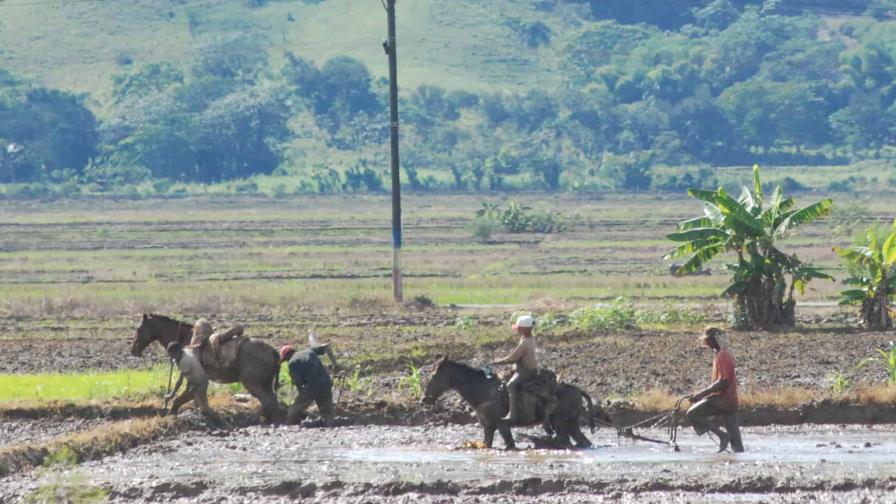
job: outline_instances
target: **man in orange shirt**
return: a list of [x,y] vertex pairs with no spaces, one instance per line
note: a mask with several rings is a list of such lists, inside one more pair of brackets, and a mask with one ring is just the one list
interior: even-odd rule
[[[726,335],[717,327],[708,327],[701,338],[702,344],[714,351],[715,355],[711,376],[712,383],[705,389],[687,397],[692,404],[686,415],[699,436],[708,431],[715,433],[719,438],[719,452],[725,451],[730,443],[735,452],[744,452],[739,427],[737,384],[735,372],[735,361],[728,348]],[[712,423],[711,417],[722,416],[726,431]]]

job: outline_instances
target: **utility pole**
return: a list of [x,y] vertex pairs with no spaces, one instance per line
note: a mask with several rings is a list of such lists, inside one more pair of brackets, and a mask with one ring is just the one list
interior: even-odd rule
[[390,122],[391,154],[392,217],[392,263],[393,291],[395,302],[403,302],[403,282],[401,274],[400,252],[402,244],[401,209],[400,186],[398,94],[397,77],[397,53],[395,7],[396,0],[384,0],[384,6],[387,12],[388,28],[388,38],[383,45],[388,56],[389,68]]

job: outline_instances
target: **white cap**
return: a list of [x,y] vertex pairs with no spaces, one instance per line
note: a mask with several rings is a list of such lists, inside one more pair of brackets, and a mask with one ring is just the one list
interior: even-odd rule
[[533,317],[529,315],[520,315],[514,325],[514,327],[526,328],[530,328],[534,327],[535,322]]

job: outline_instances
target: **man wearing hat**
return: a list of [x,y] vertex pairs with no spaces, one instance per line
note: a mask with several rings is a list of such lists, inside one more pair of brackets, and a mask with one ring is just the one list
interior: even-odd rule
[[[737,385],[735,371],[735,361],[728,347],[727,338],[723,331],[716,327],[707,327],[700,339],[704,346],[713,350],[715,354],[711,376],[712,383],[706,388],[687,397],[692,404],[686,415],[698,435],[702,435],[708,431],[715,433],[719,439],[719,452],[725,451],[730,443],[735,452],[744,452],[739,427]],[[711,417],[722,416],[726,431],[712,423]]]
[[318,356],[326,354],[331,362],[334,370],[338,369],[335,355],[328,344],[318,344],[313,336],[309,336],[310,347],[302,351],[297,351],[290,345],[283,346],[280,350],[280,362],[288,362],[289,373],[292,381],[298,392],[297,396],[287,412],[287,424],[297,424],[304,418],[306,409],[314,402],[317,406],[326,427],[331,427],[334,422],[334,406],[332,396],[332,389],[333,383],[329,373]]
[[512,326],[513,331],[520,336],[519,343],[511,354],[493,361],[492,365],[515,364],[515,373],[507,383],[510,406],[510,418],[512,423],[516,423],[520,417],[517,398],[520,385],[527,380],[537,376],[536,343],[533,335],[534,319],[529,315],[521,315]]
[[242,336],[244,332],[244,328],[239,324],[225,331],[221,331],[215,332],[213,326],[207,319],[201,318],[195,322],[192,331],[192,335],[190,347],[197,348],[201,348],[205,346],[208,341],[214,341],[215,344],[221,345],[238,336]]
[[167,345],[166,349],[170,357],[176,364],[180,372],[180,376],[174,388],[166,398],[167,401],[174,397],[185,380],[186,387],[183,393],[175,399],[171,409],[172,414],[177,415],[179,408],[191,400],[195,401],[201,412],[219,425],[224,425],[223,421],[210,407],[208,403],[207,390],[210,382],[199,361],[191,349],[183,349],[181,344],[177,342],[172,342]]

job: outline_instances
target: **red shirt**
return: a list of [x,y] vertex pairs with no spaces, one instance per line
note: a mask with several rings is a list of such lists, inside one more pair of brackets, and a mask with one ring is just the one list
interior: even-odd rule
[[737,385],[735,371],[736,364],[734,359],[730,352],[726,349],[720,349],[715,356],[711,376],[711,380],[713,383],[721,379],[726,379],[728,383],[727,387],[721,391],[709,395],[711,396],[716,395],[721,397],[729,406],[735,409],[738,407]]

